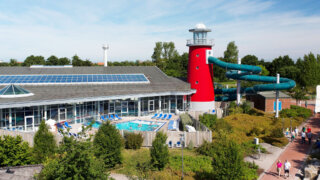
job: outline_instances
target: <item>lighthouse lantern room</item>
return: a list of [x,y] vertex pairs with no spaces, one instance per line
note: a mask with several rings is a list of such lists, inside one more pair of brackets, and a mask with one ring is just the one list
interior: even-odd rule
[[213,73],[212,64],[208,64],[206,59],[206,53],[210,51],[212,56],[212,44],[213,46],[212,40],[207,40],[207,32],[211,32],[211,29],[207,28],[204,24],[197,24],[195,28],[188,31],[193,33],[193,40],[187,40],[187,46],[189,46],[189,51],[188,74],[188,81],[190,84],[192,89],[196,89],[196,93],[191,95],[190,104],[190,110],[195,111],[211,112],[215,108],[214,93],[214,88]]

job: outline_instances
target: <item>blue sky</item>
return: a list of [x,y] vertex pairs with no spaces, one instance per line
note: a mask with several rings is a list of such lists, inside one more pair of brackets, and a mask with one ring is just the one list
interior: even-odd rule
[[214,52],[217,57],[222,56],[228,42],[235,41],[238,47],[240,58],[250,53],[266,60],[271,60],[276,57],[287,54],[295,59],[311,52],[320,54],[320,0],[283,0],[279,1],[245,0],[156,0],[143,1],[135,0],[119,0],[115,1],[101,0],[88,1],[74,0],[58,0],[54,1],[36,0],[0,0],[0,60],[8,61],[11,57],[22,61],[29,55],[41,55],[47,58],[52,54],[61,57],[72,57],[75,53],[84,59],[89,59],[95,62],[102,61],[102,44],[108,43],[110,47],[109,56],[110,61],[137,60],[148,60],[152,54],[155,42],[160,41],[173,41],[180,53],[187,52],[186,41],[192,37],[188,30],[201,22],[213,30],[208,36],[215,40]]

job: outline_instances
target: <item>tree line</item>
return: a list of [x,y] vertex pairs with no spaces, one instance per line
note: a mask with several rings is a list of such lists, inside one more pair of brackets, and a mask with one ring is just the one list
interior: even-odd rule
[[[263,69],[261,75],[265,75],[276,76],[277,72],[282,77],[290,78],[296,81],[298,86],[303,87],[308,87],[320,84],[320,54],[316,55],[310,52],[309,54],[305,54],[303,58],[299,58],[296,62],[288,55],[278,57],[269,62],[268,62],[263,59],[259,59],[257,56],[249,54],[241,58],[242,65],[243,64],[259,66]],[[187,77],[188,57],[188,53],[185,52],[181,54],[178,53],[173,42],[156,42],[153,53],[150,60],[142,61],[137,60],[135,61],[108,62],[108,66],[157,66],[165,73],[170,76],[185,78]],[[23,63],[18,63],[16,59],[11,59],[9,63],[4,62],[0,64],[0,66],[20,66],[43,65],[62,65],[85,66],[97,65],[87,59],[83,60],[79,56],[75,55],[70,59],[66,57],[59,58],[53,55],[46,59],[42,56],[37,56],[31,55],[26,58]],[[237,63],[238,55],[239,52],[234,40],[228,44],[223,57],[219,57],[222,61],[233,63]],[[215,82],[221,82],[228,81],[225,74],[228,69],[224,69],[217,66],[213,66]]]

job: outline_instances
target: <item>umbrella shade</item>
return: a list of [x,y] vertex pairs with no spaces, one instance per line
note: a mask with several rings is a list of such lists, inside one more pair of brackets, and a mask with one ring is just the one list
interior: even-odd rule
[[54,126],[56,123],[56,121],[52,119],[50,119],[46,121],[46,125],[47,124],[50,126]]

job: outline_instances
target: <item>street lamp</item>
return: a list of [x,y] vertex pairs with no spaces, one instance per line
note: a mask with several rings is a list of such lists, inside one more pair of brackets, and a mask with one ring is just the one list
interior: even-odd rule
[[184,130],[182,134],[180,134],[181,138],[180,136],[181,145],[182,155],[181,153],[182,157],[182,174],[181,179],[183,180],[184,179],[183,168],[183,150],[185,137],[184,136]]

